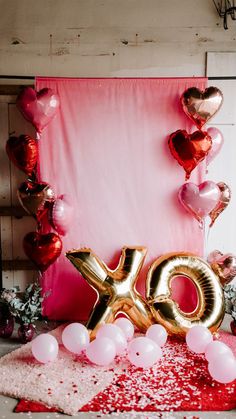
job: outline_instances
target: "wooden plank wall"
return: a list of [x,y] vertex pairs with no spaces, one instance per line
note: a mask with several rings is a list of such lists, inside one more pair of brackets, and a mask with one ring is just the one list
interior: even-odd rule
[[9,214],[0,217],[1,250],[3,263],[2,286],[6,288],[15,287],[22,291],[27,284],[36,278],[37,274],[35,270],[23,270],[25,260],[27,259],[24,253],[22,245],[22,239],[27,232],[35,230],[35,222],[32,216],[25,216],[20,218],[10,215],[12,212],[11,207],[20,207],[16,193],[17,189],[22,181],[26,180],[26,175],[15,167],[9,160],[5,150],[6,141],[10,135],[28,134],[34,136],[35,134],[32,127],[22,116],[16,107],[15,102],[16,96],[12,95],[1,95],[0,98],[0,186],[0,207],[5,209],[1,213]]
[[85,77],[152,77],[199,76],[205,74],[205,55],[207,51],[235,51],[236,23],[229,17],[228,21],[229,27],[227,31],[223,29],[223,20],[218,16],[213,0],[51,0],[12,0],[4,2],[4,12],[0,16],[0,50],[1,54],[0,67],[0,75],[26,75]]

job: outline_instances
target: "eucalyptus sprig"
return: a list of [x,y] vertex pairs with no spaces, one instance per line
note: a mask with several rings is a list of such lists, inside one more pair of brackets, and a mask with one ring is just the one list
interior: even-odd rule
[[3,289],[1,293],[1,300],[7,304],[11,313],[16,319],[19,323],[30,324],[41,318],[42,314],[42,303],[44,299],[47,295],[42,296],[41,292],[42,289],[37,282],[29,284],[26,288],[25,291],[21,297],[17,296],[16,290],[15,288],[9,289]]
[[226,313],[230,314],[235,321],[236,321],[236,284],[229,284],[224,287],[225,306],[226,308]]

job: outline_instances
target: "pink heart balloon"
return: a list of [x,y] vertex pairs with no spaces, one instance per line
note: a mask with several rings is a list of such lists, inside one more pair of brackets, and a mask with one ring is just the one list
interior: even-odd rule
[[52,226],[58,233],[62,235],[66,235],[70,227],[73,217],[73,213],[74,213],[72,204],[69,197],[66,195],[62,195],[56,199],[52,205],[51,209],[49,212],[49,221]]
[[208,133],[212,140],[212,144],[211,148],[208,153],[206,157],[206,164],[209,165],[209,164],[216,156],[220,151],[223,145],[224,141],[223,135],[222,135],[221,131],[216,128],[212,127],[208,129],[207,128],[207,133]]
[[203,219],[203,218],[209,215],[212,210],[217,204],[220,198],[221,194],[220,190],[217,184],[211,181],[205,181],[199,185],[199,186],[193,183],[184,183],[179,190],[178,197],[180,202],[188,212],[192,214],[201,224]]
[[38,132],[41,133],[42,131],[49,123],[55,115],[58,109],[60,104],[58,95],[49,88],[45,88],[37,92],[31,87],[26,87],[18,96],[16,103],[18,108],[21,112],[25,118],[27,120],[32,123]]
[[236,274],[236,256],[231,253],[224,254],[217,250],[215,250],[209,254],[207,260],[213,270],[218,276],[222,285],[223,286],[227,284],[233,280],[235,278]]

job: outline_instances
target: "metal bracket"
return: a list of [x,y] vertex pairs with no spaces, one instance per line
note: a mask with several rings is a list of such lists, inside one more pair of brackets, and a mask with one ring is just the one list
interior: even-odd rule
[[223,18],[223,26],[226,31],[228,28],[227,20],[228,16],[230,16],[232,20],[236,20],[236,9],[235,0],[217,0],[219,1],[213,0],[213,2],[220,17]]

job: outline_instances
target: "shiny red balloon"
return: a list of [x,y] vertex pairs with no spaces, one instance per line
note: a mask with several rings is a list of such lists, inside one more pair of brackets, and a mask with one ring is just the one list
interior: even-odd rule
[[16,103],[18,108],[26,119],[33,124],[33,125],[40,134],[44,128],[45,128],[56,114],[58,110],[60,102],[57,94],[53,90],[49,88],[45,88],[37,92],[31,87],[27,87],[22,90],[22,92],[18,95]]
[[60,255],[62,250],[62,242],[60,238],[57,234],[53,233],[46,234],[42,234],[35,232],[30,232],[24,237],[23,242],[23,246],[25,253],[28,257],[36,266],[41,272],[45,271]]
[[168,142],[171,153],[173,156],[184,169],[186,173],[186,180],[190,178],[190,175],[192,171],[207,155],[212,145],[212,141],[210,137],[207,132],[196,131],[192,134],[188,134],[185,130],[178,130],[171,134]]
[[29,176],[33,173],[36,167],[37,162],[38,158],[38,144],[36,140],[28,135],[21,135],[18,137],[13,136],[9,138],[6,144],[6,151],[10,160],[14,163],[16,167],[17,167],[24,172]]

